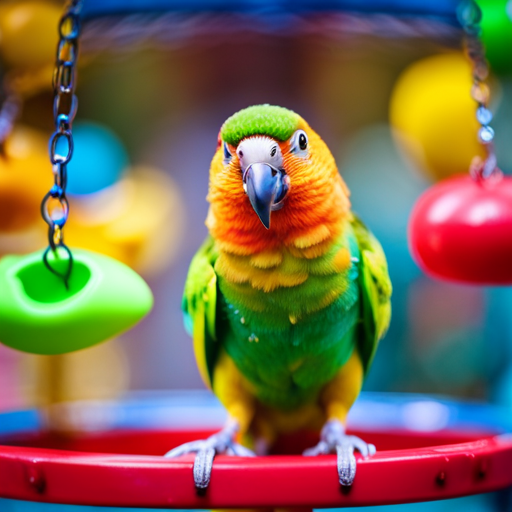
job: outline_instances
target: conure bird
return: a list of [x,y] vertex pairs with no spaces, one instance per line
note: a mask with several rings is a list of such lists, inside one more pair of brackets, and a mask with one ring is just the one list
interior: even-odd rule
[[379,243],[351,210],[349,192],[325,143],[298,114],[279,106],[259,105],[240,110],[223,124],[218,137],[218,146],[211,165],[208,199],[210,206],[206,222],[210,234],[192,261],[186,282],[183,301],[185,323],[192,335],[196,359],[201,375],[228,411],[229,418],[225,428],[208,439],[185,444],[170,451],[167,456],[174,457],[195,451],[194,476],[196,488],[208,487],[214,454],[253,455],[252,451],[236,442],[236,438],[253,439],[252,447],[269,446],[278,435],[300,429],[316,429],[321,433],[318,445],[306,451],[305,455],[337,453],[339,481],[343,485],[352,485],[356,470],[355,449],[365,456],[375,453],[375,447],[345,432],[347,414],[359,394],[379,341],[389,325],[391,287],[385,256]]

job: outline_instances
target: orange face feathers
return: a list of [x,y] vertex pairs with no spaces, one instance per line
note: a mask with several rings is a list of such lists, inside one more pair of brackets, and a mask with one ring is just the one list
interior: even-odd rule
[[[324,142],[301,118],[295,114],[296,118],[289,137],[285,140],[278,140],[282,133],[272,126],[268,131],[278,134],[273,137],[266,133],[252,134],[237,140],[233,137],[226,137],[230,142],[222,139],[211,163],[208,199],[210,208],[206,224],[221,250],[242,256],[275,251],[285,246],[293,254],[299,257],[316,258],[326,251],[332,239],[340,233],[349,215],[350,205],[347,188],[338,172],[334,159]],[[265,226],[265,208],[271,208],[268,230]]]

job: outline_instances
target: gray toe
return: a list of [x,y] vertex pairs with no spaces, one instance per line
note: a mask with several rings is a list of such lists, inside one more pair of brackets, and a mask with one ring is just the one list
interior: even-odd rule
[[215,453],[215,448],[208,448],[202,449],[197,452],[194,462],[193,471],[194,480],[196,488],[201,489],[206,489],[210,483],[211,475]]
[[342,486],[351,486],[354,480],[356,472],[356,461],[353,452],[353,447],[348,444],[345,444],[337,446],[337,465],[339,481]]

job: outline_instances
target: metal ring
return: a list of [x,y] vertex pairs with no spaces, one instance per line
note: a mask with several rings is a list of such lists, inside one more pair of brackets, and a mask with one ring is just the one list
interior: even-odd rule
[[54,176],[54,181],[55,185],[63,189],[63,193],[61,196],[65,194],[65,191],[67,183],[67,165],[64,163],[58,163],[53,165],[52,171]]
[[[52,193],[51,189],[45,196],[41,204],[41,214],[45,222],[51,227],[57,225],[62,228],[66,222],[69,215],[69,204],[67,198],[63,193],[60,197],[55,197]],[[48,206],[50,199],[53,200],[58,201],[63,213],[62,218],[55,220],[52,216],[49,210]]]
[[[61,19],[59,23],[59,35],[61,39],[67,40],[76,39],[80,32],[80,18],[76,14],[72,12],[67,12]],[[64,30],[66,22],[71,24],[71,30],[66,34]]]
[[52,226],[52,221],[49,215],[48,209],[47,206],[48,201],[51,196],[51,192],[48,192],[44,197],[41,203],[40,209],[41,215],[42,216],[44,221],[50,226]]
[[69,108],[65,111],[61,110],[61,103],[63,97],[70,98],[69,93],[65,94],[56,94],[54,98],[53,111],[56,127],[60,131],[58,121],[59,116],[64,115],[68,117],[68,123],[71,125],[75,117],[78,106],[78,100],[76,95],[72,94],[70,103]]
[[[78,45],[77,39],[61,39],[58,44],[57,49],[57,65],[68,64],[74,65],[77,59]],[[65,51],[69,51],[69,58],[62,58]]]
[[[57,247],[48,246],[43,254],[43,261],[48,270],[57,276],[63,279],[66,289],[69,289],[69,284],[68,284],[72,269],[73,263],[73,257],[71,252],[69,248],[65,244],[61,242]],[[61,273],[55,270],[50,264],[48,260],[48,256],[50,249],[55,253],[59,247],[65,250],[68,256],[68,263],[67,268],[65,273]]]
[[[49,147],[50,145],[50,159],[53,164],[61,163],[65,163],[69,162],[72,156],[74,147],[72,134],[70,130],[66,130],[62,132],[56,131],[51,137]],[[66,155],[64,156],[57,153],[57,144],[61,138],[65,138],[68,146]]]
[[52,198],[60,198],[63,196],[64,192],[62,188],[59,185],[55,184],[54,184],[49,193]]
[[65,131],[70,129],[70,121],[69,117],[65,114],[59,114],[56,118],[56,125],[57,131],[61,132],[59,133],[65,132]]
[[55,70],[53,84],[55,90],[60,93],[72,93],[75,85],[75,73],[74,62],[63,62],[56,67]]
[[62,210],[62,215],[59,219],[55,219],[50,215],[53,225],[58,226],[62,228],[65,224],[69,215],[69,204],[65,195],[60,196],[62,197],[53,198],[58,201],[60,206]]

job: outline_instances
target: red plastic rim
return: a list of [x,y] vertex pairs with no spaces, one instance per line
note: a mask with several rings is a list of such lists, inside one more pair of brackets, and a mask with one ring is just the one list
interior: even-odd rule
[[[0,497],[45,502],[105,506],[198,508],[299,507],[340,507],[389,504],[444,499],[497,490],[512,485],[512,436],[506,434],[494,435],[487,425],[479,430],[453,429],[449,423],[448,428],[414,431],[405,428],[381,429],[362,428],[354,432],[377,446],[378,453],[370,459],[359,459],[354,485],[349,489],[339,487],[335,456],[305,457],[298,455],[277,455],[253,458],[216,457],[210,486],[204,495],[198,495],[194,487],[192,471],[193,455],[170,461],[158,456],[174,446],[191,439],[202,438],[211,432],[194,429],[108,429],[71,436],[58,435],[39,432],[10,434],[9,445],[0,446]],[[310,444],[314,437],[305,437],[282,446],[284,452]]]

